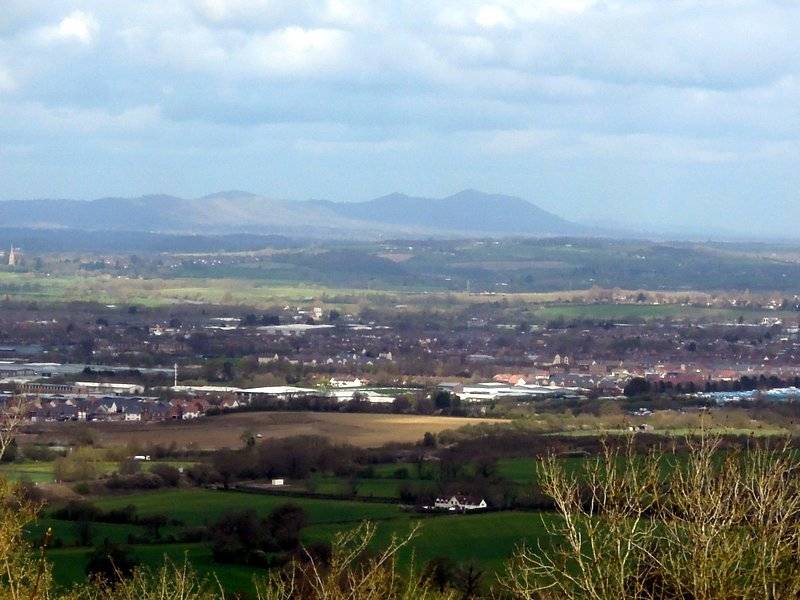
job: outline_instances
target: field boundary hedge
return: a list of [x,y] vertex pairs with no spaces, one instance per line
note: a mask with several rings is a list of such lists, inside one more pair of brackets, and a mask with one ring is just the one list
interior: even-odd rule
[[393,497],[365,496],[317,493],[305,491],[288,490],[266,489],[257,485],[247,484],[237,484],[230,487],[228,491],[237,491],[237,492],[290,497],[306,498],[311,499],[348,501],[370,503],[404,505],[399,498]]

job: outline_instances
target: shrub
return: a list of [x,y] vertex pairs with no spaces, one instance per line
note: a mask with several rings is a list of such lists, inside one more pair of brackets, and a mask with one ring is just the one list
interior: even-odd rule
[[57,481],[71,482],[92,480],[98,478],[99,470],[96,463],[98,459],[96,452],[87,448],[79,448],[65,457],[59,458],[54,461],[54,476]]
[[76,544],[79,546],[90,546],[92,542],[92,531],[91,522],[87,520],[80,520],[75,522],[75,528]]
[[72,489],[77,493],[81,495],[88,495],[91,491],[87,482],[81,482],[74,485]]
[[124,476],[129,475],[133,475],[138,473],[142,471],[142,466],[141,462],[131,459],[127,459],[120,462],[118,468],[118,473]]
[[143,569],[135,569],[131,576],[118,581],[95,581],[91,589],[86,591],[80,598],[104,600],[219,600],[225,597],[218,584],[212,585],[205,579],[200,578],[186,561],[180,566],[166,559],[164,564],[158,569],[153,570]]
[[103,512],[101,511],[94,520],[110,523],[123,524],[137,523],[137,510],[135,506],[130,504],[123,507]]
[[267,546],[267,537],[266,528],[262,520],[258,518],[254,510],[238,511],[226,513],[209,528],[209,535],[211,539],[213,557],[216,562],[247,563],[253,562],[254,557],[253,552]]
[[37,445],[31,445],[22,447],[22,453],[25,459],[33,461],[37,461],[48,462],[64,456],[64,451],[55,451],[47,446]]
[[404,580],[400,575],[396,562],[398,553],[407,546],[416,534],[416,527],[408,536],[401,538],[393,537],[387,545],[375,552],[369,552],[375,539],[376,529],[374,524],[367,522],[353,530],[336,534],[325,557],[317,556],[310,552],[306,553],[303,560],[294,560],[284,570],[273,570],[266,579],[257,583],[257,595],[260,600],[288,600],[292,598],[302,598],[306,600],[455,600],[456,596],[452,593],[435,591],[420,579],[412,576]]
[[288,503],[277,507],[270,513],[266,520],[266,525],[270,541],[270,549],[278,549],[286,551],[293,550],[299,546],[301,530],[307,525],[307,518],[304,510],[298,504]]
[[732,598],[796,598],[800,592],[800,563],[797,559],[800,542],[800,480],[795,452],[787,444],[776,449],[751,444],[750,448],[722,451],[720,439],[702,435],[697,439],[687,439],[687,456],[667,455],[654,450],[645,455],[636,455],[633,437],[622,450],[607,447],[597,460],[584,462],[579,473],[569,473],[554,457],[541,462],[539,479],[543,491],[551,497],[562,517],[548,525],[548,534],[561,542],[547,552],[526,548],[518,550],[500,581],[514,598],[583,600],[678,598],[721,600]]
[[80,500],[78,501],[71,501],[62,507],[53,511],[50,515],[56,519],[74,521],[95,521],[101,512],[98,508],[86,501]]
[[301,530],[307,523],[305,512],[297,505],[289,503],[277,507],[265,518],[261,518],[253,511],[233,511],[226,513],[209,528],[214,560],[220,562],[255,564],[265,565],[267,552],[294,551],[299,547]]
[[26,479],[22,479],[17,484],[17,495],[27,501],[36,504],[43,504],[45,501],[45,492],[34,483]]
[[162,464],[156,464],[150,469],[150,473],[159,477],[166,486],[174,487],[178,485],[180,481],[181,475],[180,471],[176,468],[170,465]]
[[451,587],[455,580],[457,569],[457,565],[451,558],[444,556],[440,556],[432,559],[426,563],[422,573],[422,577],[428,584],[442,592]]
[[110,582],[123,579],[130,576],[137,564],[127,547],[111,543],[107,538],[103,543],[88,554],[88,562],[85,569],[87,576]]
[[164,486],[164,480],[160,477],[152,473],[144,472],[140,472],[130,475],[124,475],[114,474],[106,480],[105,484],[108,489],[117,490],[142,489],[149,490],[158,489]]
[[186,474],[190,481],[191,481],[197,485],[206,485],[220,483],[222,479],[221,475],[210,465],[203,463],[199,463],[189,467],[186,471]]
[[404,467],[400,467],[394,471],[394,478],[399,479],[407,479],[411,476],[410,475],[408,468]]
[[37,506],[23,497],[18,496],[16,487],[5,479],[0,477],[0,544],[0,565],[3,575],[0,579],[0,598],[28,598],[32,600],[43,600],[48,597],[51,584],[50,571],[42,558],[37,558],[30,545],[27,535],[30,525],[36,518]]

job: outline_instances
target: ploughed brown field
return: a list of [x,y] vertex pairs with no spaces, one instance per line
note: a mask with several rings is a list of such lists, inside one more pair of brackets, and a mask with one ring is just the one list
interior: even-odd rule
[[421,440],[425,432],[435,433],[472,424],[505,422],[503,420],[431,416],[347,413],[280,412],[236,413],[184,421],[172,421],[148,423],[58,423],[33,425],[22,436],[22,443],[68,443],[82,431],[89,430],[97,441],[104,446],[135,444],[142,445],[154,444],[169,445],[174,441],[179,447],[195,446],[200,449],[210,449],[241,446],[242,433],[261,434],[263,439],[288,437],[298,435],[318,435],[328,437],[333,441],[363,447],[373,447],[392,442],[415,442]]

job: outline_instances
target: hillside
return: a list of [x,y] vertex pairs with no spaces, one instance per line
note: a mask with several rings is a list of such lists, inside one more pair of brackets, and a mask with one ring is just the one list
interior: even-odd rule
[[363,221],[372,220],[383,224],[444,230],[458,232],[537,236],[542,235],[568,235],[580,233],[585,229],[581,226],[567,221],[520,198],[496,194],[487,194],[474,190],[466,190],[441,199],[408,196],[397,193],[360,203],[328,203],[324,205],[338,215]]
[[393,194],[365,202],[291,201],[278,200],[240,191],[222,192],[195,199],[184,199],[172,196],[154,195],[135,198],[105,198],[88,201],[66,200],[16,200],[0,202],[0,222],[5,227],[129,231],[205,234],[252,233],[331,238],[349,238],[355,235],[372,238],[415,236],[506,235],[540,236],[588,234],[588,228],[569,222],[522,199],[467,190],[442,199],[424,198]]

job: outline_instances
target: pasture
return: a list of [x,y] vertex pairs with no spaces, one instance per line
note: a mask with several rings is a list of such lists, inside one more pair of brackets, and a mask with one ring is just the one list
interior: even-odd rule
[[[552,515],[530,512],[513,512],[432,516],[406,512],[399,505],[338,500],[329,500],[192,489],[143,493],[98,499],[94,504],[106,510],[133,504],[142,516],[160,513],[181,521],[183,525],[164,527],[163,535],[179,533],[181,529],[195,527],[212,522],[226,511],[252,509],[262,515],[287,502],[297,503],[307,512],[308,525],[302,533],[305,543],[329,541],[336,532],[354,528],[364,519],[374,521],[378,527],[374,547],[385,545],[393,535],[406,535],[418,522],[421,526],[414,541],[400,556],[402,569],[410,569],[413,556],[416,573],[427,561],[440,556],[447,556],[459,562],[473,561],[489,574],[497,572],[519,543],[549,545],[542,519],[552,519]],[[158,566],[166,556],[180,564],[186,557],[202,575],[217,577],[228,592],[252,589],[252,577],[265,574],[264,570],[238,565],[220,565],[213,562],[209,545],[205,543],[134,544],[133,553],[143,565]],[[72,546],[50,550],[49,557],[54,563],[54,577],[62,586],[82,580],[88,548]],[[105,538],[124,544],[130,533],[139,534],[145,531],[141,526],[91,523],[93,539],[98,542]],[[32,537],[38,536],[48,527],[52,527],[56,536],[69,546],[76,542],[75,523],[44,517],[31,532]]]
[[0,474],[12,481],[29,481],[33,483],[49,483],[54,480],[53,473],[54,462],[43,462],[26,461],[9,463],[0,465]]
[[[0,465],[0,474],[12,481],[29,481],[36,484],[51,483],[55,482],[54,469],[55,465],[54,461],[19,461]],[[155,465],[164,464],[178,468],[191,465],[193,461],[163,460],[149,461],[140,463],[143,470],[148,471]],[[98,475],[109,475],[119,469],[119,462],[107,460],[99,460],[94,462]]]
[[[743,314],[742,310],[692,306],[683,306],[679,304],[620,304],[605,303],[601,304],[557,304],[538,306],[531,313],[537,319],[544,320],[561,319],[574,319],[629,320],[647,320],[669,318],[680,318],[701,321],[735,321],[737,317]],[[750,310],[744,313],[749,314]]]
[[[462,290],[414,289],[393,289],[389,286],[343,286],[303,281],[243,278],[227,273],[208,278],[186,277],[169,278],[154,276],[143,278],[113,277],[107,274],[78,273],[45,275],[41,273],[0,271],[0,292],[12,300],[33,301],[48,303],[77,302],[93,302],[126,306],[155,307],[186,303],[248,307],[256,309],[271,309],[277,305],[314,303],[326,310],[334,309],[356,313],[367,305],[385,306],[402,304],[404,313],[428,310],[449,313],[469,305],[506,303],[528,309],[530,318],[536,321],[559,319],[630,319],[683,318],[702,321],[734,320],[743,314],[749,321],[764,315],[789,317],[791,313],[750,308],[718,308],[702,306],[712,298],[708,292],[659,290],[660,304],[644,303],[639,304],[621,303],[598,299],[594,290],[576,288],[558,291],[497,291],[490,294],[468,293]],[[636,289],[620,289],[619,294],[636,296]],[[695,305],[686,305],[687,300]]]

